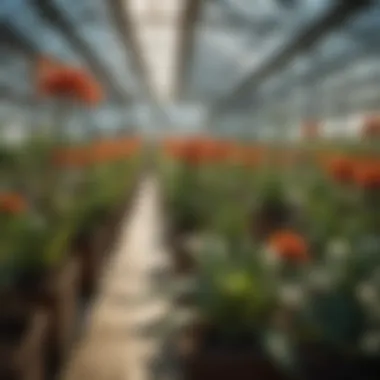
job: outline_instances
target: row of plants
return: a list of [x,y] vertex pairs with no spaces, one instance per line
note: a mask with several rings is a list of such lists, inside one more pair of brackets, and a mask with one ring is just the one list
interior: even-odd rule
[[166,207],[172,218],[168,236],[179,281],[186,279],[183,286],[177,285],[175,295],[180,303],[194,311],[194,319],[181,334],[180,347],[185,378],[192,379],[214,378],[225,379],[280,379],[284,378],[309,379],[378,379],[380,375],[380,207],[380,159],[377,142],[373,140],[356,144],[313,142],[289,146],[250,146],[236,142],[199,139],[167,141],[163,144],[160,171]]
[[[119,223],[123,215],[137,179],[140,162],[140,141],[130,138],[116,141],[96,141],[83,145],[56,148],[47,141],[31,141],[15,149],[3,148],[0,175],[3,188],[0,194],[0,237],[1,247],[0,260],[1,264],[0,283],[1,304],[0,321],[0,346],[7,353],[31,355],[23,359],[33,366],[50,356],[50,364],[55,367],[66,358],[76,333],[80,299],[94,294],[106,257],[112,246]],[[44,334],[37,334],[33,319],[43,311],[48,315],[45,319]],[[0,368],[15,372],[23,369],[13,361],[1,362]],[[46,344],[42,344],[42,338],[47,339]]]
[[54,108],[57,112],[57,124],[52,133],[33,137],[16,146],[3,143],[0,147],[0,342],[0,378],[16,380],[43,380],[51,371],[56,372],[67,357],[77,334],[82,301],[96,292],[97,284],[123,215],[137,179],[141,158],[141,141],[132,137],[109,139],[97,136],[86,126],[89,131],[81,141],[74,141],[67,136],[63,117],[72,112],[72,107],[93,107],[99,104],[103,96],[101,86],[84,70],[43,58],[38,66],[36,82],[38,94],[54,101]]

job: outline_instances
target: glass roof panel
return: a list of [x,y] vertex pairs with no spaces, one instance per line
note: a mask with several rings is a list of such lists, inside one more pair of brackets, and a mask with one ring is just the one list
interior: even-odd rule
[[[192,68],[190,93],[194,96],[200,94],[205,97],[215,98],[229,90],[233,83],[253,67],[261,65],[288,42],[303,28],[328,9],[331,4],[328,0],[287,1],[265,0],[256,1],[254,7],[251,0],[218,0],[204,5],[202,18],[195,41],[194,64]],[[225,27],[225,30],[215,27],[216,23]],[[294,3],[288,5],[284,3]]]
[[[276,75],[274,75],[260,87],[259,92],[267,99],[266,102],[271,102],[273,99],[282,97],[290,92],[298,91],[299,85],[310,88],[323,82],[335,80],[340,83],[347,83],[349,78],[352,83],[362,84],[369,72],[373,73],[375,62],[378,62],[378,54],[373,59],[376,49],[371,48],[363,49],[363,44],[352,32],[354,25],[361,24],[371,31],[376,36],[380,28],[380,18],[373,17],[373,12],[371,9],[360,13],[354,17],[340,29],[330,34],[325,38],[315,47],[309,51],[295,57],[289,65],[288,69],[284,67],[277,75],[281,78],[276,85]],[[252,89],[252,91],[257,91],[257,89]]]
[[0,54],[2,58],[0,62],[0,88],[7,89],[11,90],[11,91],[21,95],[32,92],[32,84],[30,78],[30,66],[28,60],[25,59],[22,54],[16,52],[10,49],[5,47],[0,47]]
[[0,18],[1,22],[4,19],[8,18],[9,15],[14,13],[22,4],[25,0],[2,0],[0,3]]
[[41,20],[35,8],[32,6],[30,1],[26,1],[24,0],[8,19],[12,25],[28,39],[36,45],[42,54],[45,54],[54,56],[65,61],[75,62],[80,63],[81,61],[80,56],[74,53],[62,37],[52,28]]
[[110,75],[115,78],[127,88],[131,93],[137,93],[139,84],[136,80],[136,76],[133,72],[130,61],[126,57],[126,53],[117,33],[117,26],[112,23],[109,17],[109,13],[107,10],[107,2],[100,0],[54,0],[60,8],[68,17],[85,40],[94,50],[99,58],[104,61],[109,69]]
[[[78,34],[86,43],[108,70],[108,75],[123,87],[130,93],[137,93],[138,83],[126,59],[124,48],[118,39],[116,28],[107,21],[106,3],[101,0],[74,1],[70,0],[57,0],[56,2],[68,16]],[[32,1],[28,0],[19,1],[18,7],[12,7],[13,13],[8,15],[7,19],[15,30],[37,47],[41,54],[50,55],[64,61],[76,64],[85,65],[85,59],[74,48],[63,34],[41,18]]]

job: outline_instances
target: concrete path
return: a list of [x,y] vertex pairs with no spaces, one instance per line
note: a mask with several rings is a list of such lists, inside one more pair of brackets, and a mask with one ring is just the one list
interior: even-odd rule
[[165,293],[157,291],[157,277],[170,280],[170,271],[168,257],[160,243],[162,234],[163,220],[159,205],[158,185],[155,178],[147,177],[142,182],[130,213],[125,219],[121,229],[115,252],[112,256],[111,261],[105,271],[98,297],[94,304],[82,339],[72,353],[72,357],[63,375],[62,380],[124,380],[169,379],[167,372],[159,373],[156,359],[161,356],[165,324],[170,313],[171,304]]

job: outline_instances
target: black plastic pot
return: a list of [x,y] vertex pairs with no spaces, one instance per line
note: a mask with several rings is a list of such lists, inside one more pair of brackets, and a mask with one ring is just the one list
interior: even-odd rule
[[287,226],[293,219],[294,213],[292,207],[281,202],[269,202],[261,205],[259,209],[251,215],[250,228],[251,232],[254,237],[261,239],[265,239],[272,233]]
[[338,350],[323,344],[309,344],[299,346],[299,366],[298,371],[300,379],[311,380],[329,379],[340,380],[376,380],[380,379],[380,355],[374,356],[367,356],[357,353],[344,353]]
[[286,379],[285,375],[279,371],[271,361],[264,353],[254,340],[248,339],[247,335],[243,335],[237,340],[226,345],[224,341],[220,340],[215,330],[206,327],[194,326],[182,335],[179,349],[182,368],[185,380],[208,380],[212,379],[225,380],[251,380],[255,379],[262,380],[282,380]]

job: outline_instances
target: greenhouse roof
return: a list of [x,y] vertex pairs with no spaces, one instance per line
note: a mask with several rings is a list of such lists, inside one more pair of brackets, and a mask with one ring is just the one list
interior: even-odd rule
[[87,67],[101,82],[106,90],[107,100],[104,106],[125,117],[127,111],[123,108],[132,104],[157,104],[162,107],[175,104],[183,105],[203,104],[211,110],[211,115],[218,114],[220,110],[231,113],[245,111],[248,116],[266,100],[280,98],[295,86],[311,85],[341,68],[347,61],[373,58],[377,53],[376,48],[380,26],[380,9],[378,1],[306,0],[159,0],[80,0],[7,0],[0,3],[1,56],[5,58],[0,61],[0,93],[2,98],[16,103],[34,97],[33,69],[36,57],[43,55],[52,56],[66,62]]

